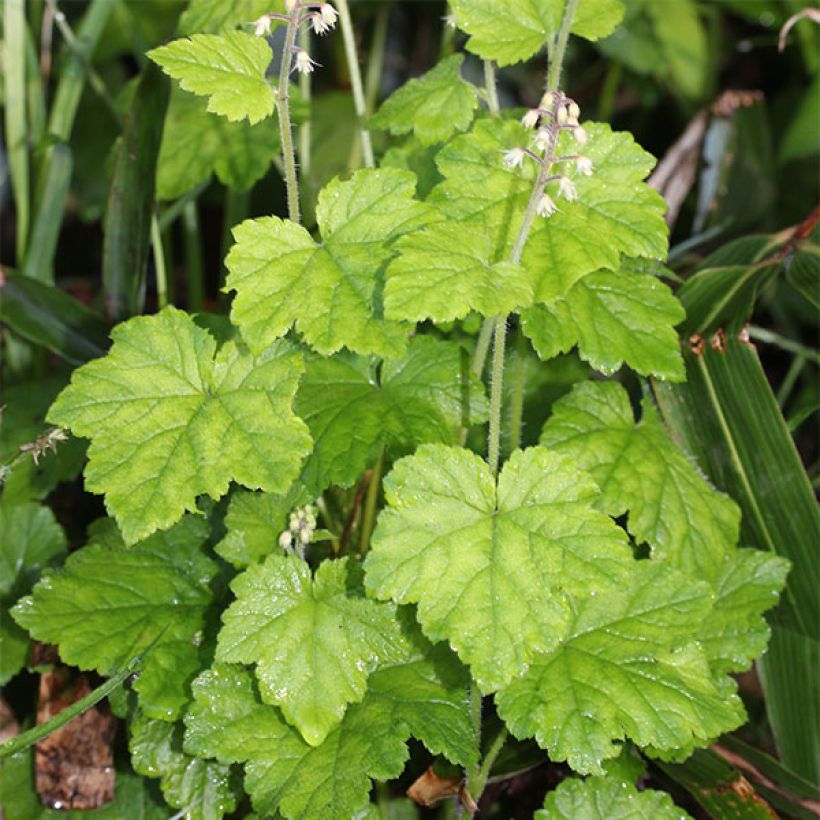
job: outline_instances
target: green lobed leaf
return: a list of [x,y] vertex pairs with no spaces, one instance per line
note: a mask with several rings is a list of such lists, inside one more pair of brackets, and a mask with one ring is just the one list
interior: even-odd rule
[[321,817],[330,820],[347,820],[367,804],[372,779],[386,780],[399,776],[407,756],[406,740],[411,735],[422,741],[433,754],[444,754],[455,763],[472,766],[478,758],[477,742],[468,716],[466,690],[470,678],[445,646],[431,647],[417,637],[402,662],[382,668],[371,674],[364,702],[350,706],[341,724],[318,747],[310,747],[293,727],[288,725],[277,708],[260,702],[251,673],[237,666],[219,665],[201,675],[193,685],[195,701],[186,718],[185,748],[191,753],[215,757],[223,763],[244,761],[246,772],[245,785],[257,812],[266,816],[278,810],[287,818]]
[[614,777],[589,777],[585,779],[568,778],[546,796],[543,809],[537,811],[534,816],[535,820],[685,820],[691,816],[674,804],[670,796],[664,792],[648,789],[640,792],[631,784]]
[[465,131],[472,121],[474,111],[478,104],[476,88],[461,78],[461,68],[464,58],[462,54],[455,54],[444,59],[433,68],[418,78],[409,80],[383,102],[379,110],[370,120],[370,125],[375,128],[387,130],[394,134],[404,134],[412,132],[423,146],[447,140],[454,132]]
[[455,443],[456,433],[468,409],[469,423],[486,420],[487,405],[482,387],[471,385],[468,397],[461,376],[461,352],[456,344],[421,336],[411,340],[404,358],[384,360],[379,382],[375,384],[368,361],[347,355],[326,359],[310,358],[296,398],[296,410],[307,423],[315,442],[314,451],[305,468],[303,478],[317,493],[332,483],[347,486],[357,481],[366,467],[375,461],[382,447],[387,447],[393,456],[407,453],[421,442]]
[[[284,4],[279,0],[192,0],[179,19],[179,33],[187,35],[203,32],[217,32],[232,29],[239,25],[254,22],[263,14],[271,12],[284,12]],[[275,18],[272,22],[272,28],[280,24]]]
[[659,562],[635,561],[626,580],[620,580],[598,595],[575,596],[573,618],[554,649],[536,658],[527,672],[496,695],[498,710],[514,735],[520,738],[534,736],[554,761],[567,761],[574,770],[583,774],[604,774],[603,761],[618,756],[624,738],[660,752],[705,744],[718,735],[736,728],[745,718],[743,707],[728,677],[716,684],[704,652],[697,642],[699,626],[710,616],[712,597],[710,587]]
[[253,357],[239,342],[227,341],[217,353],[215,339],[183,312],[169,306],[155,316],[137,317],[113,329],[114,343],[108,355],[75,371],[70,385],[62,392],[50,410],[48,420],[92,440],[85,474],[86,489],[106,495],[106,507],[115,517],[128,544],[176,522],[185,511],[196,511],[196,498],[203,493],[217,499],[227,491],[231,479],[249,488],[281,492],[289,487],[311,445],[305,425],[292,414],[291,404],[302,369],[301,356],[282,342]]
[[322,561],[313,579],[308,564],[296,556],[273,555],[236,577],[231,585],[237,600],[224,612],[217,644],[216,661],[255,664],[262,701],[279,706],[286,720],[297,728],[308,745],[319,746],[342,720],[349,704],[363,700],[369,674],[382,662],[396,654],[402,643],[393,607],[364,599],[357,589],[357,566],[347,559]]
[[642,419],[636,424],[627,391],[616,382],[589,382],[575,386],[572,392],[558,401],[542,435],[541,443],[566,455],[593,477],[602,491],[600,506],[611,515],[618,516],[629,510],[628,529],[639,542],[646,542],[652,547],[653,557],[663,559],[698,577],[713,581],[725,572],[737,542],[740,516],[737,506],[731,499],[713,489],[693,463],[674,445],[650,402],[644,402]]
[[384,299],[386,316],[391,319],[419,321],[430,319],[437,322],[450,321],[464,317],[474,309],[485,316],[505,315],[532,303],[534,291],[533,275],[523,267],[506,262],[492,263],[493,241],[489,234],[478,234],[465,244],[463,227],[454,221],[430,224],[423,230],[402,237],[396,246],[400,254],[387,267]]
[[160,778],[160,787],[167,804],[176,809],[185,809],[186,820],[218,820],[236,808],[241,792],[235,775],[228,766],[188,755],[182,750],[183,724],[150,719],[140,712],[129,722],[129,747],[132,765],[137,773],[145,777]]
[[[491,0],[453,0],[452,4],[456,25],[469,35],[467,48],[484,59],[497,61],[502,66],[530,59],[558,34],[567,0],[508,0],[502,4]],[[580,0],[571,30],[575,34],[590,40],[596,40],[611,33],[623,17],[625,5],[619,0]]]
[[246,122],[231,122],[207,111],[205,102],[191,94],[176,90],[172,95],[164,127],[157,168],[157,200],[168,200],[183,196],[215,172],[220,181],[229,188],[245,191],[265,175],[279,146],[278,128],[275,119],[271,118],[253,126]]
[[683,380],[685,371],[678,336],[673,327],[684,319],[684,311],[668,287],[652,275],[635,273],[623,268],[619,271],[603,270],[585,276],[573,285],[567,296],[547,305],[537,305],[523,312],[523,328],[541,357],[546,360],[577,345],[581,357],[597,370],[606,374],[614,373],[625,363],[639,374],[677,381]]
[[182,38],[148,52],[147,56],[159,65],[165,73],[178,81],[184,90],[209,98],[207,110],[235,122],[247,118],[252,125],[271,115],[275,104],[274,92],[264,76],[273,56],[265,39],[238,31],[227,31],[222,35],[194,34],[188,38]]
[[330,354],[345,346],[356,353],[401,356],[406,345],[408,325],[383,318],[381,303],[384,267],[393,255],[392,242],[401,235],[422,226],[432,218],[433,209],[413,199],[415,177],[409,172],[391,168],[358,170],[347,182],[335,178],[320,193],[316,214],[323,242],[317,243],[301,225],[274,217],[265,217],[240,223],[233,231],[236,242],[225,261],[228,268],[227,288],[236,291],[231,315],[251,349],[257,352],[285,333],[294,323],[308,344],[323,354]]
[[126,547],[111,520],[98,525],[89,544],[70,555],[62,569],[46,572],[28,597],[22,599],[11,611],[15,620],[38,640],[58,644],[62,661],[83,669],[93,669],[105,677],[120,669],[158,637],[144,661],[134,687],[140,697],[140,706],[149,717],[165,720],[177,718],[188,701],[188,683],[202,666],[198,644],[206,621],[206,611],[212,600],[210,585],[219,567],[201,552],[209,531],[203,519],[188,516],[168,531],[159,533],[132,547]]
[[314,498],[300,481],[296,481],[284,494],[251,492],[239,490],[232,493],[225,518],[226,534],[215,547],[216,552],[235,567],[242,568],[258,562],[275,551],[279,552],[278,538],[287,527],[290,513],[296,508],[312,502]]
[[563,456],[538,448],[515,452],[501,472],[497,485],[483,459],[466,450],[438,445],[422,445],[414,455],[400,460],[384,482],[388,507],[381,513],[365,565],[367,587],[381,598],[390,598],[400,603],[418,603],[418,619],[430,640],[448,640],[486,693],[507,684],[538,653],[556,645],[570,616],[564,598],[565,592],[596,590],[628,570],[631,553],[622,530],[607,516],[593,511],[598,489]]

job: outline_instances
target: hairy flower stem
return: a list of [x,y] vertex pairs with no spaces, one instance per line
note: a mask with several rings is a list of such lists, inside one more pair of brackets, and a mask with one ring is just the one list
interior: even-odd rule
[[375,163],[370,133],[366,126],[367,109],[354,37],[353,29],[347,0],[337,0],[336,5],[338,12],[350,78],[355,110],[359,121],[359,130],[365,168],[373,168]]
[[281,59],[277,97],[277,104],[287,196],[288,214],[292,221],[300,223],[299,189],[289,105],[289,78],[292,62],[292,56],[298,29],[299,17],[301,10],[298,2],[290,12]]
[[565,52],[571,29],[580,0],[568,0],[556,42],[554,53],[550,57],[546,88],[546,92],[553,92],[558,90]]
[[[311,122],[309,116],[303,124],[299,126],[299,160],[303,178],[307,178],[310,172],[311,160]],[[308,72],[301,72],[299,80],[300,93],[305,105],[310,105],[312,85],[312,74]],[[300,46],[306,54],[310,56],[310,46],[311,36],[309,26],[304,26],[300,35]]]
[[384,448],[382,448],[372,470],[369,481],[366,496],[359,545],[359,554],[363,557],[368,551],[376,515],[376,510],[384,463]]
[[525,362],[526,340],[519,321],[515,339],[515,355],[512,365],[512,378],[509,418],[509,452],[513,452],[521,446],[521,437],[523,413],[525,377]]

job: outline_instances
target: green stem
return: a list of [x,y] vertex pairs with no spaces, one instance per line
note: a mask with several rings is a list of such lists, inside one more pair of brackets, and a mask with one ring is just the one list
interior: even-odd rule
[[202,310],[204,301],[204,273],[197,204],[196,200],[191,200],[184,205],[183,212],[183,224],[187,307],[190,311],[197,312]]
[[210,184],[210,180],[206,180],[198,185],[193,189],[166,207],[158,217],[160,230],[164,232],[182,215],[187,205],[198,198]]
[[612,61],[606,74],[602,89],[599,96],[598,109],[598,120],[604,122],[610,122],[614,111],[616,98],[622,75],[622,68],[623,64],[617,61]]
[[[309,116],[299,128],[299,156],[303,178],[309,177],[311,165],[311,117]],[[312,88],[312,73],[305,72],[300,75],[299,86],[302,99],[309,109],[310,105]],[[300,35],[300,46],[310,57],[311,38],[309,26],[304,26]]]
[[772,344],[784,350],[803,357],[817,365],[820,365],[820,355],[817,351],[791,339],[785,337],[777,333],[758,326],[750,325],[748,329],[750,337],[765,343]]
[[558,35],[554,52],[550,57],[546,88],[548,92],[558,91],[565,52],[574,19],[580,0],[568,0]]
[[515,354],[513,362],[509,428],[510,434],[509,451],[513,452],[521,446],[521,438],[524,398],[525,374],[525,361],[526,341],[519,321],[516,333]]
[[167,306],[168,302],[168,283],[164,249],[158,220],[155,214],[151,217],[151,225],[150,232],[155,268],[158,306],[160,310]]
[[502,725],[486,752],[480,766],[474,774],[473,778],[468,778],[467,788],[475,802],[478,803],[489,779],[493,767],[509,735],[507,728],[502,723]]
[[802,355],[796,355],[793,359],[785,376],[777,392],[776,398],[779,408],[783,411],[786,403],[806,363],[806,358]]
[[377,10],[365,81],[365,99],[366,112],[369,117],[375,109],[380,89],[390,7],[388,4],[381,4]]
[[371,139],[369,131],[366,126],[367,110],[351,19],[347,0],[337,0],[336,5],[339,15],[341,29],[350,78],[355,110],[359,123],[359,130],[365,167],[372,168],[375,164]]
[[485,87],[488,109],[493,117],[498,117],[500,113],[500,106],[497,92],[496,73],[494,63],[489,60],[484,60],[484,67]]
[[476,345],[476,347],[470,371],[473,378],[480,379],[483,373],[490,344],[492,337],[494,322],[493,318],[488,318],[483,321]]
[[220,275],[219,292],[224,284],[226,270],[224,260],[233,241],[232,228],[245,219],[249,211],[250,191],[239,191],[228,187],[225,194],[225,200],[222,231],[221,254],[222,263]]
[[277,105],[287,196],[288,213],[290,220],[300,223],[300,213],[298,177],[294,152],[292,129],[289,104],[289,76],[293,60],[293,53],[298,27],[298,21],[301,10],[299,5],[295,4],[288,23],[281,57],[277,98]]
[[372,470],[368,485],[361,530],[359,552],[362,557],[367,553],[371,536],[375,521],[376,507],[378,499],[384,463],[384,448],[382,448]]
[[487,459],[491,472],[495,475],[498,471],[500,452],[502,398],[507,316],[498,316],[495,322],[493,340],[493,359],[491,377],[490,415],[489,426],[488,455]]

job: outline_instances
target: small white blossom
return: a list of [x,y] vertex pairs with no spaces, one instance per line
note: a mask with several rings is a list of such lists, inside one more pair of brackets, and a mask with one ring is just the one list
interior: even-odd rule
[[536,134],[534,140],[534,144],[539,151],[546,151],[550,145],[552,137],[550,130],[546,128],[541,128]]
[[298,49],[296,52],[295,65],[296,70],[301,73],[306,74],[312,73],[314,71],[314,67],[319,64],[312,60],[306,51],[302,49]]
[[291,547],[293,542],[293,536],[290,530],[284,530],[280,535],[278,540],[279,546],[288,551]]
[[298,3],[298,0],[285,0],[285,7],[287,12],[289,13],[293,12],[296,7]]
[[575,201],[577,198],[577,192],[575,184],[566,176],[561,176],[558,182],[559,194],[569,201]]
[[315,34],[322,35],[328,32],[330,28],[319,13],[316,13],[311,16],[310,21],[312,27]]
[[545,110],[551,108],[555,100],[555,96],[554,92],[546,92],[542,97],[540,103],[540,108]]
[[453,29],[455,29],[457,26],[455,15],[449,14],[442,18],[445,25]]
[[512,169],[522,166],[526,154],[525,149],[518,147],[503,151],[503,163],[505,167]]
[[585,176],[591,176],[593,172],[593,162],[589,158],[580,156],[575,159],[576,166],[576,170],[581,174]]
[[548,217],[558,211],[556,204],[548,194],[544,193],[538,203],[536,208],[536,212],[539,216]]
[[576,142],[580,145],[585,145],[588,140],[588,135],[584,128],[579,125],[573,132]]
[[536,127],[540,118],[540,111],[536,107],[535,109],[531,109],[526,112],[521,121],[525,128],[531,129]]
[[255,22],[255,28],[254,32],[257,37],[264,37],[270,34],[271,30],[271,19],[270,15],[266,14],[258,18]]
[[336,24],[338,18],[338,14],[333,6],[329,3],[324,3],[319,7],[319,12],[323,21],[329,28],[333,28]]
[[578,105],[574,101],[567,104],[567,113],[570,119],[578,120],[580,116],[580,109]]

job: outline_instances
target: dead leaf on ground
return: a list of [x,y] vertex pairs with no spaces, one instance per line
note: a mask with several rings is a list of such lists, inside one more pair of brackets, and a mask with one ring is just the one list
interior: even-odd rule
[[441,777],[435,773],[431,765],[410,787],[407,791],[407,795],[420,805],[427,807],[434,805],[442,800],[459,795],[464,778],[461,776]]

